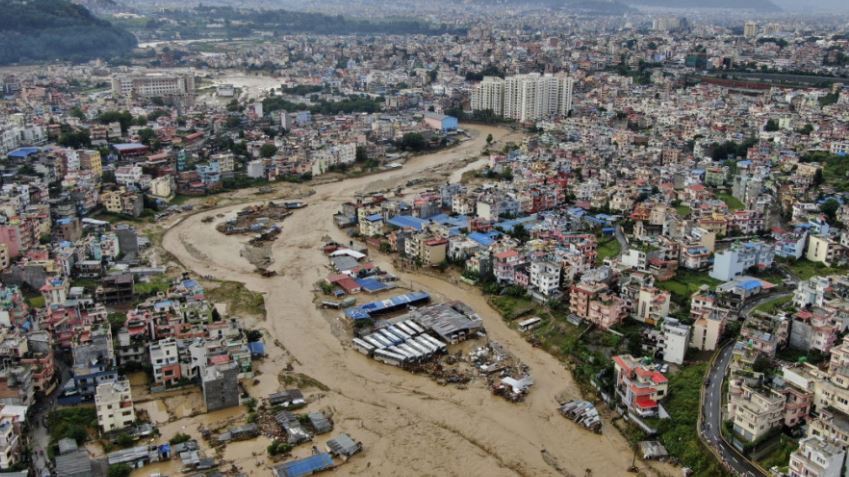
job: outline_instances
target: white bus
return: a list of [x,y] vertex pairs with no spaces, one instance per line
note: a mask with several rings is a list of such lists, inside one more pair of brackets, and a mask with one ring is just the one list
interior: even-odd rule
[[540,325],[543,319],[539,317],[533,317],[528,319],[521,321],[517,324],[518,329],[523,332],[526,332]]
[[353,338],[353,343],[355,348],[359,352],[366,355],[370,355],[374,351],[375,347],[374,346],[359,338]]
[[377,349],[374,354],[374,359],[383,363],[395,366],[400,366],[406,361],[406,357],[390,351],[383,349]]

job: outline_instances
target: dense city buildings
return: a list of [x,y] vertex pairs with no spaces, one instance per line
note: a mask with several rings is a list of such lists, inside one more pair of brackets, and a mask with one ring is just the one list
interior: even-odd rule
[[[0,398],[0,473],[12,475],[304,475],[343,466],[349,474],[471,474],[717,475],[834,477],[844,475],[849,444],[849,299],[849,18],[836,7],[826,16],[815,11],[825,0],[794,10],[788,2],[708,2],[699,6],[584,1],[563,6],[524,2],[311,2],[246,2],[237,8],[162,2],[8,2],[3,11],[22,21],[0,29],[8,47],[0,55]],[[484,456],[468,442],[486,442]]]

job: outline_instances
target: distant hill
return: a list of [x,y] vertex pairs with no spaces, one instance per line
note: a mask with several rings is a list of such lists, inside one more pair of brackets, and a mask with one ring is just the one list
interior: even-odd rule
[[656,7],[681,8],[710,8],[741,9],[752,10],[764,12],[777,11],[782,10],[770,0],[627,0],[626,3],[636,5],[640,5]]
[[99,57],[109,57],[124,53],[135,47],[137,43],[135,37],[130,33],[96,17],[83,6],[73,4],[65,0],[0,0],[0,46],[0,64],[60,60],[81,61]]

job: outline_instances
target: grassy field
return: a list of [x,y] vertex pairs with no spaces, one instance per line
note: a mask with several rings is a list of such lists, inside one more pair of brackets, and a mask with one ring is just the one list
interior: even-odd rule
[[532,312],[535,308],[533,301],[527,297],[518,297],[507,295],[496,295],[491,297],[490,302],[493,307],[501,314],[504,319],[511,321],[519,317]]
[[56,450],[56,446],[59,440],[66,438],[73,438],[79,445],[88,440],[95,427],[97,422],[95,409],[92,407],[87,407],[77,406],[77,407],[58,409],[50,412],[48,416],[48,427],[50,438],[50,447],[47,452],[52,455]]
[[789,437],[782,435],[780,438],[780,444],[771,452],[758,461],[764,469],[769,469],[774,466],[781,468],[786,472],[789,461],[790,455],[798,446],[798,443]]
[[596,262],[597,264],[601,264],[605,258],[610,258],[618,256],[621,250],[621,247],[618,241],[615,237],[611,237],[606,240],[598,243]]
[[717,198],[725,202],[728,207],[730,211],[735,211],[744,209],[744,204],[739,200],[728,193],[717,193]]
[[213,302],[226,303],[228,314],[235,315],[244,314],[256,316],[265,316],[265,309],[264,298],[261,293],[254,292],[247,289],[242,283],[231,281],[223,281],[217,287],[208,289],[206,292],[208,299]]
[[679,270],[675,278],[667,281],[656,283],[659,288],[669,291],[678,301],[685,300],[685,301],[703,285],[707,285],[713,288],[722,282],[710,277],[705,273],[696,272],[687,270]]
[[684,205],[680,205],[676,207],[675,208],[675,209],[678,215],[683,218],[688,216],[691,210],[688,206]]
[[169,290],[171,285],[171,281],[168,277],[163,275],[163,276],[152,277],[148,282],[139,282],[134,284],[134,291],[137,295],[144,296],[149,296],[161,291],[163,292]]
[[849,272],[849,267],[828,267],[821,263],[808,261],[803,259],[794,261],[784,260],[781,263],[786,266],[796,275],[803,280],[807,280],[814,276],[821,276],[835,274],[844,274]]
[[780,297],[770,301],[763,303],[755,308],[757,310],[766,313],[774,313],[786,304],[792,301],[794,296],[789,295],[788,296]]

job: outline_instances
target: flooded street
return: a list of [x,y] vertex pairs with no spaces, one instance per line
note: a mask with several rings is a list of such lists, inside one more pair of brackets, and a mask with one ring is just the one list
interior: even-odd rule
[[[329,273],[327,258],[321,253],[320,245],[329,238],[347,243],[347,236],[333,224],[332,214],[357,193],[386,189],[439,172],[442,181],[464,163],[478,161],[488,133],[499,143],[521,142],[522,133],[497,127],[467,126],[474,138],[450,150],[413,158],[403,168],[378,175],[315,186],[307,208],[295,212],[284,224],[282,236],[273,244],[275,278],[263,278],[251,272],[253,267],[238,255],[240,238],[214,233],[213,225],[200,222],[210,211],[188,217],[173,226],[164,237],[163,246],[194,273],[244,282],[249,289],[264,293],[268,318],[262,325],[277,344],[268,346],[270,355],[261,365],[257,383],[247,387],[258,400],[281,388],[277,373],[287,365],[327,386],[330,391],[304,390],[318,396],[308,409],[332,409],[337,431],[347,432],[364,443],[365,452],[336,470],[337,475],[393,476],[398,475],[514,476],[583,475],[588,468],[597,476],[625,475],[632,453],[626,441],[609,425],[602,436],[584,431],[559,415],[555,395],[579,396],[569,371],[555,358],[529,344],[503,322],[476,289],[425,276],[399,274],[404,283],[432,293],[438,301],[459,300],[473,307],[482,317],[490,337],[506,346],[516,357],[530,366],[536,383],[526,401],[515,405],[478,386],[465,390],[440,386],[429,378],[377,363],[358,353],[333,333],[341,324],[341,316],[330,319],[313,304],[315,284]],[[225,451],[248,470],[252,467],[251,445]],[[228,214],[245,205],[233,205],[212,212]],[[381,268],[394,272],[392,265],[378,258]],[[323,444],[327,436],[320,436],[316,442]],[[279,183],[279,191],[292,186]]]

